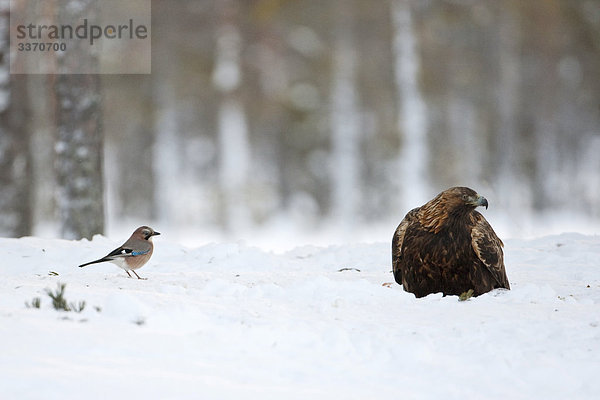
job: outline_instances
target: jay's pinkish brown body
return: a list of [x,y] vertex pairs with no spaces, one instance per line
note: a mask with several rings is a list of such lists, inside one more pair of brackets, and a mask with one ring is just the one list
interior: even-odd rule
[[141,226],[135,230],[129,239],[121,246],[111,252],[103,258],[80,265],[78,267],[84,267],[91,264],[106,262],[111,262],[125,270],[127,274],[131,277],[129,271],[133,272],[138,279],[143,279],[134,271],[145,265],[149,260],[153,252],[152,236],[160,235],[160,233],[147,226]]

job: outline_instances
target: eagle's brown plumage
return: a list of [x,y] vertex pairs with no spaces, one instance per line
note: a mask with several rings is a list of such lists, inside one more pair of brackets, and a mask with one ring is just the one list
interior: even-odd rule
[[474,209],[481,204],[487,208],[487,200],[471,189],[464,187],[454,187],[444,191],[427,203],[408,212],[394,233],[392,244],[393,271],[396,282],[402,285],[405,290],[412,293],[418,298],[433,293],[441,292],[445,295],[459,295],[473,288],[475,297],[496,288],[510,289],[503,261],[503,244],[484,217]]

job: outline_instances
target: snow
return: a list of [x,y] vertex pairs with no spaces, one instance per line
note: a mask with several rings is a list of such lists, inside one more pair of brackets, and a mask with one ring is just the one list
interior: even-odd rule
[[[431,295],[418,300],[394,283],[390,271],[390,244],[385,242],[322,247],[302,246],[279,254],[238,243],[221,242],[189,248],[170,240],[168,232],[160,229],[163,235],[156,238],[153,259],[137,273],[148,280],[129,279],[116,265],[100,264],[80,269],[76,265],[102,256],[126,239],[96,236],[93,241],[70,241],[38,238],[0,239],[2,254],[0,273],[0,399],[125,399],[129,398],[278,399],[436,399],[440,398],[531,399],[593,399],[600,393],[600,256],[600,236],[571,233],[530,239],[505,240],[506,268],[513,290],[492,292],[460,303],[456,296]],[[44,289],[56,289],[58,282],[65,283],[67,301],[87,301],[82,313],[54,311]],[[24,306],[35,297],[43,299],[40,310]]]

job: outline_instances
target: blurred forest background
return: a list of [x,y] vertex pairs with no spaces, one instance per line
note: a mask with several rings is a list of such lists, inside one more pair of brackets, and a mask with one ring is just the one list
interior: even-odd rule
[[[274,225],[290,231],[317,232],[331,229],[354,235],[373,226],[384,226],[386,241],[406,212],[451,185],[471,186],[489,199],[492,222],[514,236],[525,232],[529,220],[533,225],[557,218],[583,221],[592,232],[600,232],[600,0],[152,0],[152,75],[100,75],[77,80],[74,76],[7,75],[7,2],[2,0],[0,30],[0,233],[5,236],[52,234],[70,238],[89,237],[106,229],[130,231],[138,224],[154,224],[157,230],[213,232],[236,238]],[[84,227],[67,221],[79,206]],[[87,131],[77,131],[69,121],[83,117]],[[65,112],[65,102],[93,107]],[[92,183],[95,191],[67,189]]]

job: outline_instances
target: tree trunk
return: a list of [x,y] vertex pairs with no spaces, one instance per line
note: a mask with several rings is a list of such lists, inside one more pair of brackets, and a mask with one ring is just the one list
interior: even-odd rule
[[213,83],[220,94],[220,102],[218,116],[218,125],[219,180],[223,221],[224,226],[227,231],[233,231],[247,226],[251,223],[251,219],[247,196],[250,165],[251,159],[248,128],[245,109],[240,94],[240,88],[243,79],[242,72],[242,36],[239,25],[241,12],[239,3],[232,1],[222,1],[218,8],[220,23],[217,33],[216,60],[213,75]]
[[356,83],[357,56],[354,49],[353,26],[354,17],[352,5],[344,4],[335,4],[334,9],[335,16],[333,61],[331,103],[331,130],[332,134],[331,147],[331,209],[330,213],[336,222],[348,230],[356,222],[360,199],[360,147],[361,143],[360,130],[360,116]]
[[401,190],[401,204],[404,210],[409,210],[413,207],[426,201],[429,192],[427,171],[429,160],[427,138],[427,111],[419,86],[419,79],[420,61],[417,49],[418,44],[414,33],[411,2],[403,0],[393,0],[391,7],[392,22],[394,27],[394,40],[395,78],[398,100],[398,126],[402,139],[401,151],[399,157],[399,171],[398,176],[402,177],[402,181],[398,183]]
[[[58,206],[62,237],[67,239],[90,238],[95,234],[101,234],[104,230],[103,151],[103,135],[101,121],[100,77],[96,74],[63,74],[57,76],[55,82],[57,136],[55,144]],[[98,59],[85,49],[79,49],[75,46],[68,46],[67,50],[60,59],[60,69],[84,65],[90,66],[97,65]],[[92,0],[71,0],[61,3],[58,17],[66,23],[80,20],[78,15],[73,15],[80,10],[89,11],[89,7],[96,7]]]
[[31,197],[31,160],[29,148],[29,132],[27,124],[28,118],[26,75],[10,75],[9,23],[9,2],[0,2],[0,189],[0,235],[17,237],[31,234],[32,226]]

